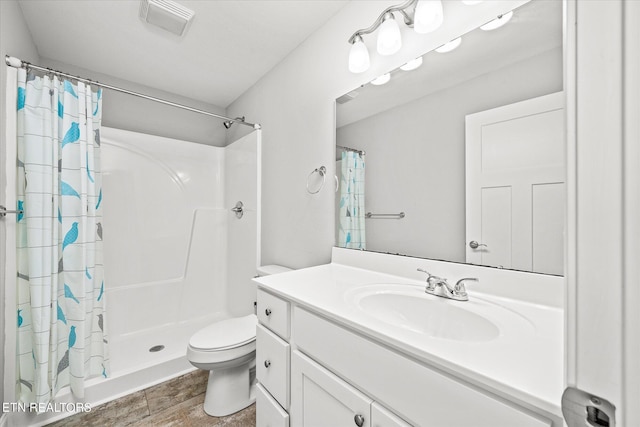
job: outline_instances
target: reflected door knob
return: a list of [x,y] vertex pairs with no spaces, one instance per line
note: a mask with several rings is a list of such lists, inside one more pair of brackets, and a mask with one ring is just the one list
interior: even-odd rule
[[358,414],[357,413],[354,417],[354,421],[355,423],[358,427],[362,427],[364,423],[364,418],[362,415]]
[[237,218],[240,219],[243,217],[244,210],[243,205],[244,204],[240,201],[238,201],[235,206],[230,210],[233,211],[235,213]]
[[487,245],[485,244],[478,243],[477,241],[473,240],[469,242],[469,247],[473,249],[477,249],[480,247],[487,247]]

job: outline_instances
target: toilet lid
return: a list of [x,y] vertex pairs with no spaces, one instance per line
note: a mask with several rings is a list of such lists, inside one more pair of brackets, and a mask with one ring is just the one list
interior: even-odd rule
[[197,349],[210,350],[222,349],[236,347],[243,345],[255,340],[256,334],[257,317],[253,314],[242,317],[232,318],[217,322],[202,329],[193,335],[189,342],[190,346]]

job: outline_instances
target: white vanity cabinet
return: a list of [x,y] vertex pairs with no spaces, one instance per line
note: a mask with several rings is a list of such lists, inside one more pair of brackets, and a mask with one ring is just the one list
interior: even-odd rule
[[[256,427],[316,427],[337,426],[384,427],[411,427],[411,426],[358,390],[300,352],[291,350],[290,333],[292,326],[291,317],[294,305],[259,288],[257,302],[257,310],[259,322],[256,333],[256,372],[258,383],[256,394]],[[290,419],[289,408],[293,414]]]
[[[258,289],[258,311],[265,310],[264,302],[287,309],[287,325],[278,324],[283,335],[277,335],[265,325],[271,315],[261,317],[257,335],[257,376],[264,394],[257,399],[257,427],[275,426],[308,427],[319,426],[402,427],[416,426],[425,427],[502,427],[561,427],[562,421],[530,405],[514,403],[508,396],[499,396],[477,384],[469,383],[365,335],[335,319],[310,311],[307,307]],[[276,417],[280,423],[261,421],[268,417]],[[285,372],[273,370],[275,360],[280,368],[286,367]]]
[[288,342],[290,327],[290,306],[288,302],[264,291],[259,290],[257,300],[257,316],[259,321],[256,332],[256,376],[259,383],[256,394],[256,408],[257,412],[256,423],[257,427],[289,427],[289,415],[287,411],[289,407],[290,375],[290,346]]

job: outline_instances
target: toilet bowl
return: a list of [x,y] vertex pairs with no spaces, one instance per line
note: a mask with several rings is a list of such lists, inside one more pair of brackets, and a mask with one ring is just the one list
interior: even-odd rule
[[[218,417],[228,415],[244,409],[255,401],[255,366],[256,332],[257,318],[254,313],[246,316],[230,318],[214,323],[196,332],[189,341],[187,348],[187,358],[191,364],[200,369],[209,370],[209,375],[204,404],[204,409],[207,414]],[[284,267],[271,265],[257,268],[259,276],[282,272],[291,270]]]
[[[232,318],[217,322],[202,329],[192,336],[187,347],[187,357],[191,364],[200,369],[209,370],[209,375],[204,404],[204,409],[207,414],[214,416],[225,416],[238,411],[250,405],[255,401],[255,340],[257,317],[253,314],[242,317]],[[251,368],[254,368],[254,372],[251,376]]]

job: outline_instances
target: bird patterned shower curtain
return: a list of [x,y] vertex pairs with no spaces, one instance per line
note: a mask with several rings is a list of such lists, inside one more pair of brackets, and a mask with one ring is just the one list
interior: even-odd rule
[[18,73],[17,128],[18,137],[17,180],[18,209],[24,212],[17,214],[17,394],[23,403],[48,404],[62,387],[69,385],[74,396],[79,399],[84,398],[84,380],[93,376],[108,376],[108,361],[102,252],[102,178],[100,163],[101,90],[92,93],[91,87],[80,82],[76,84],[50,76],[37,76],[22,69]]
[[366,249],[365,226],[365,157],[364,153],[360,153],[349,151],[342,153],[342,162],[340,185],[339,220],[338,239],[338,246],[345,248]]

